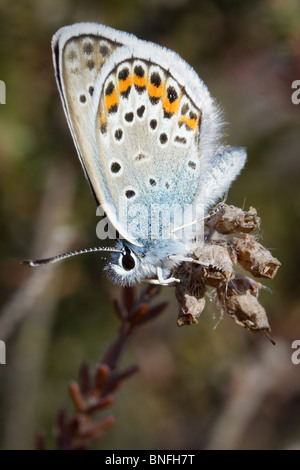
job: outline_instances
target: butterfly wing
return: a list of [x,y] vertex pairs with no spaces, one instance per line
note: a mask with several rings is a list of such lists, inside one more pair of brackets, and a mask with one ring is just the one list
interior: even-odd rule
[[[87,178],[97,201],[108,208],[107,214],[122,237],[134,244],[142,246],[147,235],[138,235],[131,229],[135,222],[134,215],[127,216],[131,208],[147,209],[144,218],[139,214],[140,225],[148,228],[149,208],[158,205],[183,207],[197,201],[205,205],[221,196],[240,169],[242,160],[238,152],[223,152],[219,167],[220,171],[212,178],[211,173],[217,163],[220,122],[218,110],[206,87],[191,67],[176,54],[157,45],[139,40],[133,36],[104,26],[89,23],[69,26],[58,31],[53,40],[53,48],[57,82],[71,131]],[[126,207],[126,216],[117,214],[120,207]],[[209,187],[215,194],[214,199],[209,192]],[[238,156],[236,163],[232,160],[232,156]],[[217,184],[224,180],[226,184]]]
[[243,168],[245,164],[247,156],[246,151],[244,148],[225,146],[220,146],[214,154],[202,164],[202,169],[200,179],[199,190],[197,194],[197,201],[202,204],[204,208],[204,212],[227,192],[232,182],[236,178]]

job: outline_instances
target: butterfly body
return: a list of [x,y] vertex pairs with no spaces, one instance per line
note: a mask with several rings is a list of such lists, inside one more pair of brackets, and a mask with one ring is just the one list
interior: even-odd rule
[[220,145],[221,127],[220,113],[206,86],[191,67],[175,53],[159,46],[139,39],[129,34],[96,23],[80,23],[62,28],[54,36],[52,44],[56,78],[65,112],[79,157],[96,202],[102,205],[112,225],[121,236],[116,245],[120,252],[114,252],[106,271],[114,280],[123,284],[133,284],[142,280],[157,277],[161,283],[168,282],[172,268],[182,259],[191,254],[195,237],[203,230],[199,224],[208,208],[222,196],[245,163],[246,154],[243,149]]

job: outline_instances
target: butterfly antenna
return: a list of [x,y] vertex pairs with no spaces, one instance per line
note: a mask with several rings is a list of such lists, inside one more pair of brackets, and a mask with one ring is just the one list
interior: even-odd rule
[[49,264],[53,264],[55,263],[71,257],[83,254],[97,252],[104,252],[102,251],[111,252],[115,252],[122,253],[122,250],[116,248],[106,247],[96,247],[92,248],[84,249],[81,250],[69,252],[48,258],[37,260],[25,260],[20,263],[22,264],[31,267],[38,267],[43,266]]

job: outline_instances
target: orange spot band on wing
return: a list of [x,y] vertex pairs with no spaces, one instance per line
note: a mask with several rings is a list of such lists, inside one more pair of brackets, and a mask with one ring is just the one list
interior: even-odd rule
[[162,84],[158,87],[157,88],[154,84],[150,83],[148,87],[148,93],[150,97],[160,98],[161,97],[163,92],[163,88]]
[[129,76],[124,80],[120,80],[119,79],[118,86],[119,93],[126,92],[128,89],[132,84],[132,78],[133,77]]
[[197,126],[199,120],[198,117],[194,119],[190,118],[186,119],[186,125],[192,129],[195,130]]
[[168,98],[168,96],[166,96],[163,101],[163,107],[166,112],[172,114],[177,113],[179,108],[180,102],[179,98],[178,98],[174,101],[171,103]]
[[115,88],[112,93],[110,95],[106,95],[105,98],[105,105],[108,112],[113,106],[114,106],[118,104],[118,98]]
[[134,75],[133,79],[134,85],[135,85],[139,87],[145,87],[146,85],[146,78],[144,77],[140,77],[135,74]]

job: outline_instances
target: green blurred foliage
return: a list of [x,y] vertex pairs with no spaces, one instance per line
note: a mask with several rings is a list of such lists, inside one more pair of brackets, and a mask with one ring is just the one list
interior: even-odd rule
[[[51,37],[59,27],[80,21],[96,21],[133,34],[175,50],[195,68],[223,109],[228,143],[248,147],[248,161],[246,167],[229,192],[228,202],[240,206],[255,206],[262,220],[261,242],[283,263],[276,280],[264,282],[273,292],[261,292],[261,301],[266,308],[275,339],[280,344],[272,350],[275,358],[283,343],[287,349],[286,370],[290,372],[290,393],[283,393],[284,382],[271,389],[261,400],[234,448],[282,448],[300,444],[300,395],[299,369],[291,363],[289,349],[294,339],[300,339],[299,304],[299,274],[300,256],[299,239],[300,187],[299,183],[300,107],[291,103],[291,83],[300,78],[300,3],[296,0],[239,1],[235,0],[134,0],[130,1],[86,0],[24,0],[16,2],[0,2],[0,79],[5,81],[7,89],[6,105],[0,105],[0,140],[1,210],[0,262],[1,302],[4,306],[22,287],[32,273],[18,262],[32,255],[33,241],[48,174],[54,167],[75,174],[76,186],[72,208],[65,221],[77,235],[71,248],[97,245],[95,207],[80,166],[64,116],[53,73],[50,45]],[[235,371],[260,364],[262,348],[272,349],[263,335],[255,336],[237,327],[226,317],[214,328],[219,319],[211,301],[196,326],[178,329],[176,325],[177,308],[172,289],[164,288],[162,297],[170,299],[170,308],[159,320],[145,327],[133,341],[123,363],[138,362],[142,372],[123,385],[113,409],[118,422],[95,447],[102,449],[205,448],[214,436],[217,424],[225,413],[234,385],[233,376]],[[7,366],[0,366],[0,421],[3,425],[0,434],[3,445],[19,449],[33,447],[33,432],[41,427],[46,429],[48,446],[54,446],[52,434],[56,413],[61,406],[68,406],[67,385],[70,379],[76,378],[80,362],[85,359],[92,365],[97,364],[106,347],[113,339],[118,325],[111,306],[111,298],[119,296],[119,288],[111,284],[102,274],[102,262],[99,256],[90,255],[68,261],[60,268],[60,295],[47,332],[47,343],[42,346],[43,366],[36,387],[38,391],[29,423],[25,420],[27,401],[31,393],[30,383],[23,391],[23,401],[16,406],[17,413],[7,412],[7,394],[11,386],[10,352],[20,340],[21,323],[7,343]],[[25,351],[35,339],[29,332],[25,338]],[[249,390],[248,404],[256,390]],[[30,430],[20,436],[18,428]],[[271,379],[266,367],[266,384]],[[24,363],[25,372],[32,365]]]

